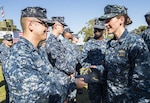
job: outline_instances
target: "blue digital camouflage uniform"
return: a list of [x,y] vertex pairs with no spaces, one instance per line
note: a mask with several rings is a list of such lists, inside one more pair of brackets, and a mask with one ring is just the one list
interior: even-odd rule
[[11,48],[9,48],[4,44],[6,43],[2,43],[0,46],[0,62],[5,62],[6,58],[9,53],[9,49]]
[[[67,39],[65,38],[61,35],[59,36],[59,40],[61,40],[61,42],[63,45],[65,49],[65,54],[67,58],[69,65],[70,63],[70,68],[72,66],[73,69],[74,67],[74,72],[76,76],[77,74],[76,67],[79,62],[80,52],[80,51],[77,46],[77,45],[73,43]],[[69,101],[67,102],[72,103],[73,102],[75,97],[76,97],[77,90],[76,89],[73,91],[69,91],[68,93],[68,97]],[[72,78],[73,81],[75,78]],[[73,82],[72,80],[71,82]]]
[[108,81],[107,79],[108,87],[108,92],[109,102],[107,103],[149,103],[150,101],[150,65],[149,67],[150,61],[148,60],[149,58],[149,52],[147,46],[144,42],[142,38],[138,35],[128,33],[128,32],[129,31],[125,30],[121,37],[117,42],[115,39],[115,38],[109,41],[108,42],[108,46],[106,50],[105,65],[106,70],[107,68],[108,76],[107,74]]
[[[5,43],[1,43],[0,48],[0,62],[5,62],[6,58],[9,53],[9,49],[11,48],[7,47]],[[10,42],[10,41],[13,42],[13,39],[12,34],[6,34],[4,35],[3,36],[4,40],[6,40]]]
[[59,75],[57,70],[53,69],[52,65],[49,62],[47,56],[47,54],[43,48],[41,49],[35,49],[33,45],[27,40],[23,38],[20,38],[20,42],[19,40],[10,50],[10,54],[7,59],[4,65],[3,72],[4,70],[4,75],[8,84],[9,92],[9,98],[11,103],[48,103],[49,97],[49,95],[53,95],[57,94],[62,95],[61,92],[62,91],[66,90],[65,86],[61,82],[61,85],[60,86],[60,82],[65,78],[60,75]]
[[90,83],[88,86],[89,92],[89,96],[91,100],[92,103],[100,103],[101,100],[105,103],[106,99],[106,97],[105,99],[107,91],[106,84],[106,74],[105,70],[103,66],[105,57],[106,44],[107,44],[108,39],[103,39],[103,41],[98,40],[94,39],[89,39],[91,40],[87,41],[83,47],[83,49],[81,55],[81,64],[84,68],[88,68],[92,65],[93,65],[97,66],[96,70],[97,69],[99,70],[99,74],[100,78],[99,79],[99,83]]
[[[6,43],[2,43],[0,46],[0,63],[3,63],[1,64],[5,63],[7,57],[9,53],[10,48],[9,48],[4,44]],[[2,92],[3,92],[1,96],[4,97],[5,97],[5,102],[7,100],[8,102],[8,100],[7,96],[8,98],[7,93],[8,93],[7,89],[8,91],[6,84],[6,82],[3,75],[3,73],[1,69],[0,75],[2,77],[4,78],[2,78],[0,78],[1,79],[3,80],[0,80],[0,92]],[[2,69],[2,65],[1,67],[0,70],[1,68]],[[1,99],[0,101],[1,103]],[[5,87],[5,88],[4,89],[4,87]],[[2,90],[2,88],[3,88],[3,89]],[[2,93],[0,93],[0,94],[1,94]]]
[[76,65],[79,61],[80,54],[80,50],[78,49],[77,45],[73,43],[67,39],[63,37],[60,36],[61,43],[62,43],[65,49],[65,55],[67,58],[70,65],[71,66],[73,66],[70,68],[74,68],[74,72],[76,72],[75,67],[76,69]]
[[62,43],[61,44],[61,40],[60,40],[52,34],[51,33],[46,42],[46,53],[47,51],[48,55],[51,55],[51,58],[49,59],[52,59],[51,62],[56,69],[58,69],[64,73],[65,74],[69,75],[73,73],[74,73],[75,69],[74,71],[74,67],[70,67],[70,64],[68,63],[69,61],[70,60],[66,59],[70,57],[66,57],[65,50],[66,52],[66,50]]
[[[61,82],[64,86],[65,84],[67,85],[72,82],[70,78],[68,77],[72,74],[75,73],[75,67],[74,62],[72,65],[72,59],[74,60],[71,55],[70,57],[69,54],[70,52],[67,51],[67,48],[65,48],[61,41],[58,37],[56,37],[52,34],[51,33],[46,42],[46,51],[48,54],[49,61],[51,62],[54,68],[54,69],[60,71],[57,73],[61,76],[59,77],[62,77],[62,82]],[[63,101],[67,98],[68,92],[70,90],[66,89],[65,91],[59,91],[63,93],[63,95],[61,95],[61,99],[62,97],[61,101]]]
[[148,48],[150,52],[150,26],[148,26],[146,30],[143,31],[140,35],[144,40],[148,47]]

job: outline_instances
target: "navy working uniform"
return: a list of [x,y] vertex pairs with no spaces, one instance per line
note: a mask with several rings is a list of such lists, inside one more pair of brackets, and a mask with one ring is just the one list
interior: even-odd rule
[[60,77],[49,62],[47,56],[47,55],[44,49],[35,49],[33,45],[27,40],[23,38],[20,38],[20,41],[19,41],[10,49],[11,51],[7,61],[6,61],[3,69],[6,79],[7,82],[9,86],[9,90],[10,102],[21,103],[36,103],[47,100],[49,99],[49,95],[59,94],[62,89],[64,88],[60,87],[60,84],[58,84],[62,81],[62,77]]
[[[103,66],[105,57],[106,44],[107,44],[108,39],[105,38],[101,40],[98,39],[101,37],[103,37],[103,31],[105,28],[104,22],[102,21],[97,20],[99,19],[95,19],[95,22],[94,29],[99,29],[101,33],[101,36],[96,36],[96,34],[93,35],[95,35],[94,38],[91,39],[86,42],[83,46],[82,52],[81,55],[81,63],[84,68],[88,68],[92,65],[95,65],[96,67],[97,72],[99,76],[98,81],[96,82],[92,82],[88,83],[89,95],[91,102],[92,103],[100,103],[101,100],[103,102],[101,103],[105,103],[106,99],[107,88],[106,79],[106,72]],[[95,70],[95,69],[91,69],[94,70]]]
[[[59,37],[54,36],[56,35],[50,34],[47,40],[46,41],[46,51],[48,55],[49,60],[53,66],[55,70],[59,71],[58,73],[60,76],[62,80],[62,85],[67,85],[65,86],[69,85],[71,87],[69,84],[74,82],[74,79],[72,82],[70,76],[71,75],[74,73],[75,73],[75,68],[72,64],[72,62],[70,62],[72,58],[70,58],[71,56],[66,55],[66,49],[62,43]],[[70,90],[69,91],[67,87],[66,90],[61,91],[61,94],[57,94],[61,97],[61,102],[62,102],[67,99],[68,93]],[[54,21],[57,21],[61,23],[63,23],[64,27],[66,24],[64,23],[64,19],[61,17],[52,17],[53,22]]]
[[[8,44],[4,42],[2,42],[2,44],[0,46],[0,61],[2,64],[5,63],[7,56],[8,58],[10,48],[13,44],[13,39],[12,34],[6,34],[2,37],[4,37],[4,41],[5,40],[11,44]],[[8,99],[8,96],[9,98],[8,93],[8,89],[6,83],[5,78],[1,78],[3,79],[0,81],[0,88],[1,88],[5,87],[5,91],[6,95],[5,94],[6,99],[5,97],[7,103]],[[4,77],[2,72],[1,71],[1,76]],[[3,68],[1,65],[1,70]],[[2,94],[4,94],[3,92]]]
[[[65,53],[67,58],[68,58],[68,62],[70,62],[69,65],[70,63],[70,67],[71,65],[73,69],[74,67],[74,72],[76,72],[75,67],[76,69],[76,66],[79,61],[80,51],[77,46],[77,45],[73,43],[67,39],[63,37],[62,36],[61,34],[60,36],[60,40],[63,45],[65,49]],[[69,29],[71,28],[65,28],[64,32],[72,33],[70,34],[73,36],[72,34],[73,32]]]
[[[130,33],[125,29],[118,41],[115,37],[109,41],[108,41],[106,50],[105,59],[105,68],[107,69],[108,75],[107,73],[108,93],[109,103],[149,103],[150,101],[150,68],[149,53],[148,48],[143,39],[138,35],[131,33]],[[107,5],[104,10],[105,10],[105,15],[99,18],[102,19],[107,19],[114,17],[115,15],[122,14],[127,14],[126,8],[120,6],[114,5]]]
[[5,46],[5,43],[2,43],[0,46],[0,62],[1,62],[5,60],[5,55],[6,57],[9,50],[9,48]]
[[[51,62],[54,68],[54,69],[59,71],[58,73],[62,79],[62,85],[68,85],[71,81],[72,80],[68,77],[72,74],[75,73],[75,68],[69,64],[71,62],[67,60],[71,58],[67,57],[66,56],[65,51],[66,51],[63,45],[60,40],[57,39],[59,38],[57,38],[52,34],[51,33],[47,41],[46,46],[46,51],[48,54],[49,61]],[[58,94],[63,98],[62,101],[66,99],[67,97],[68,91],[66,87],[66,90],[60,92],[63,92],[63,96],[62,94]]]
[[[65,49],[65,54],[69,61],[68,61],[70,65],[70,67],[71,65],[73,69],[74,67],[74,72],[76,76],[77,74],[77,70],[76,69],[77,65],[79,62],[80,51],[77,46],[76,44],[72,43],[72,41],[69,41],[69,38],[66,38],[64,37],[65,35],[65,33],[69,33],[68,37],[70,36],[70,37],[74,36],[72,34],[73,32],[69,29],[71,28],[65,28],[64,33],[63,31],[63,36],[61,34],[59,37],[61,41],[61,42],[66,50]],[[74,90],[74,91],[70,93],[68,97],[69,97],[70,101],[69,99],[69,103],[72,103],[74,99],[76,96],[76,91],[78,90]]]
[[66,57],[66,53],[65,55],[66,50],[62,43],[61,44],[61,40],[57,37],[56,37],[52,34],[50,34],[47,40],[46,45],[46,50],[49,56],[50,62],[51,60],[52,65],[64,73],[64,74],[69,75],[73,73],[74,73],[75,69],[71,66],[70,68],[69,60],[65,60],[70,57]]
[[[9,102],[12,103],[58,103],[56,102],[51,102],[56,100],[51,99],[58,99],[53,97],[53,96],[58,94],[63,95],[61,94],[62,92],[60,91],[64,91],[70,86],[62,84],[64,78],[60,75],[58,70],[54,69],[53,68],[48,59],[47,53],[46,52],[44,48],[37,48],[28,40],[23,37],[20,37],[20,39],[15,45],[10,48],[10,52],[7,58],[6,57],[6,61],[3,65],[3,72],[8,85],[9,91]],[[47,22],[46,28],[47,28],[53,24],[49,19],[48,21],[46,14],[46,10],[45,8],[37,7],[28,7],[22,10],[21,20],[24,22],[24,18],[29,19],[28,17],[35,19],[35,18],[40,20],[44,22],[46,24]],[[24,35],[27,36],[26,32]],[[74,83],[74,87],[75,89],[75,85]]]
[[150,12],[149,12],[145,14],[145,18],[148,25],[147,29],[143,31],[140,35],[144,40],[148,47],[148,48],[150,52]]
[[[10,48],[5,45],[7,44],[3,43],[0,45],[0,62],[5,62],[7,56],[9,52],[9,50]],[[12,34],[6,34],[3,36],[5,40],[9,41],[13,41]]]
[[[149,78],[150,79],[149,73],[150,65],[149,67],[148,54],[149,54],[148,49],[142,38],[141,38],[137,35],[133,34],[129,34],[127,30],[126,30],[118,41],[115,41],[113,38],[112,40],[108,42],[108,45],[106,53],[105,67],[107,68],[108,72],[107,79],[108,77],[107,83],[108,81],[108,92],[110,103],[124,103],[122,102],[129,103],[137,103],[138,99],[140,99],[144,101],[147,99],[150,99],[150,90],[149,92],[150,86],[149,88],[150,84]],[[143,103],[149,103],[147,102],[140,102]]]

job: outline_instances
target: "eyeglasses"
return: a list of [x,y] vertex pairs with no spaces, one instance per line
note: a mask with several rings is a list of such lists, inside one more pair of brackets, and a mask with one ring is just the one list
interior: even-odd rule
[[13,39],[9,40],[6,41],[13,41]]
[[47,23],[45,22],[36,21],[32,21],[32,22],[36,22],[46,27],[49,27]]

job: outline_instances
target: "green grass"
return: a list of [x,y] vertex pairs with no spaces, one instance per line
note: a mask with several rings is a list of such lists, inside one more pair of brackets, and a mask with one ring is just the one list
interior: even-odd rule
[[[0,102],[4,101],[6,99],[6,95],[5,86],[6,85],[0,87]],[[0,63],[0,82],[4,80],[3,74],[2,71],[2,67]]]

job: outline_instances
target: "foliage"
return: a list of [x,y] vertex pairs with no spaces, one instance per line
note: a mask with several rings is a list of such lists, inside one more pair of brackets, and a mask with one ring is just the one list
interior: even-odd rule
[[3,39],[0,39],[0,45],[2,43]]
[[[89,39],[93,37],[93,33],[94,23],[94,19],[96,18],[94,18],[90,20],[85,24],[87,25],[83,27],[78,33],[79,34],[84,34],[85,35],[84,38],[84,42],[88,41]],[[147,28],[147,26],[144,26],[143,25],[139,26],[138,28],[136,28],[132,31],[131,32],[138,34],[139,34]],[[104,37],[107,38],[114,38],[112,37],[114,36],[109,34],[108,36],[108,33],[105,29],[104,33]]]
[[88,26],[84,26],[78,33],[79,34],[84,34],[85,35],[84,40],[85,41],[87,41],[89,37],[92,37],[93,35],[93,31],[94,23],[94,19],[90,20],[85,24]]
[[[6,100],[6,94],[5,85],[1,85],[3,86],[0,86],[0,103],[2,103],[2,101]],[[4,79],[4,77],[2,71],[2,66],[0,62],[0,81],[1,83]]]
[[147,28],[147,26],[138,26],[140,27],[133,29],[135,30],[131,31],[137,34],[139,34]]
[[[84,34],[85,35],[84,39],[84,43],[85,42],[92,38],[93,36],[94,20],[95,18],[90,20],[86,23],[87,25],[82,28],[79,32],[78,34]],[[112,35],[108,35],[108,33],[105,29],[104,31],[104,34],[103,34],[105,38],[111,38],[114,36]]]

